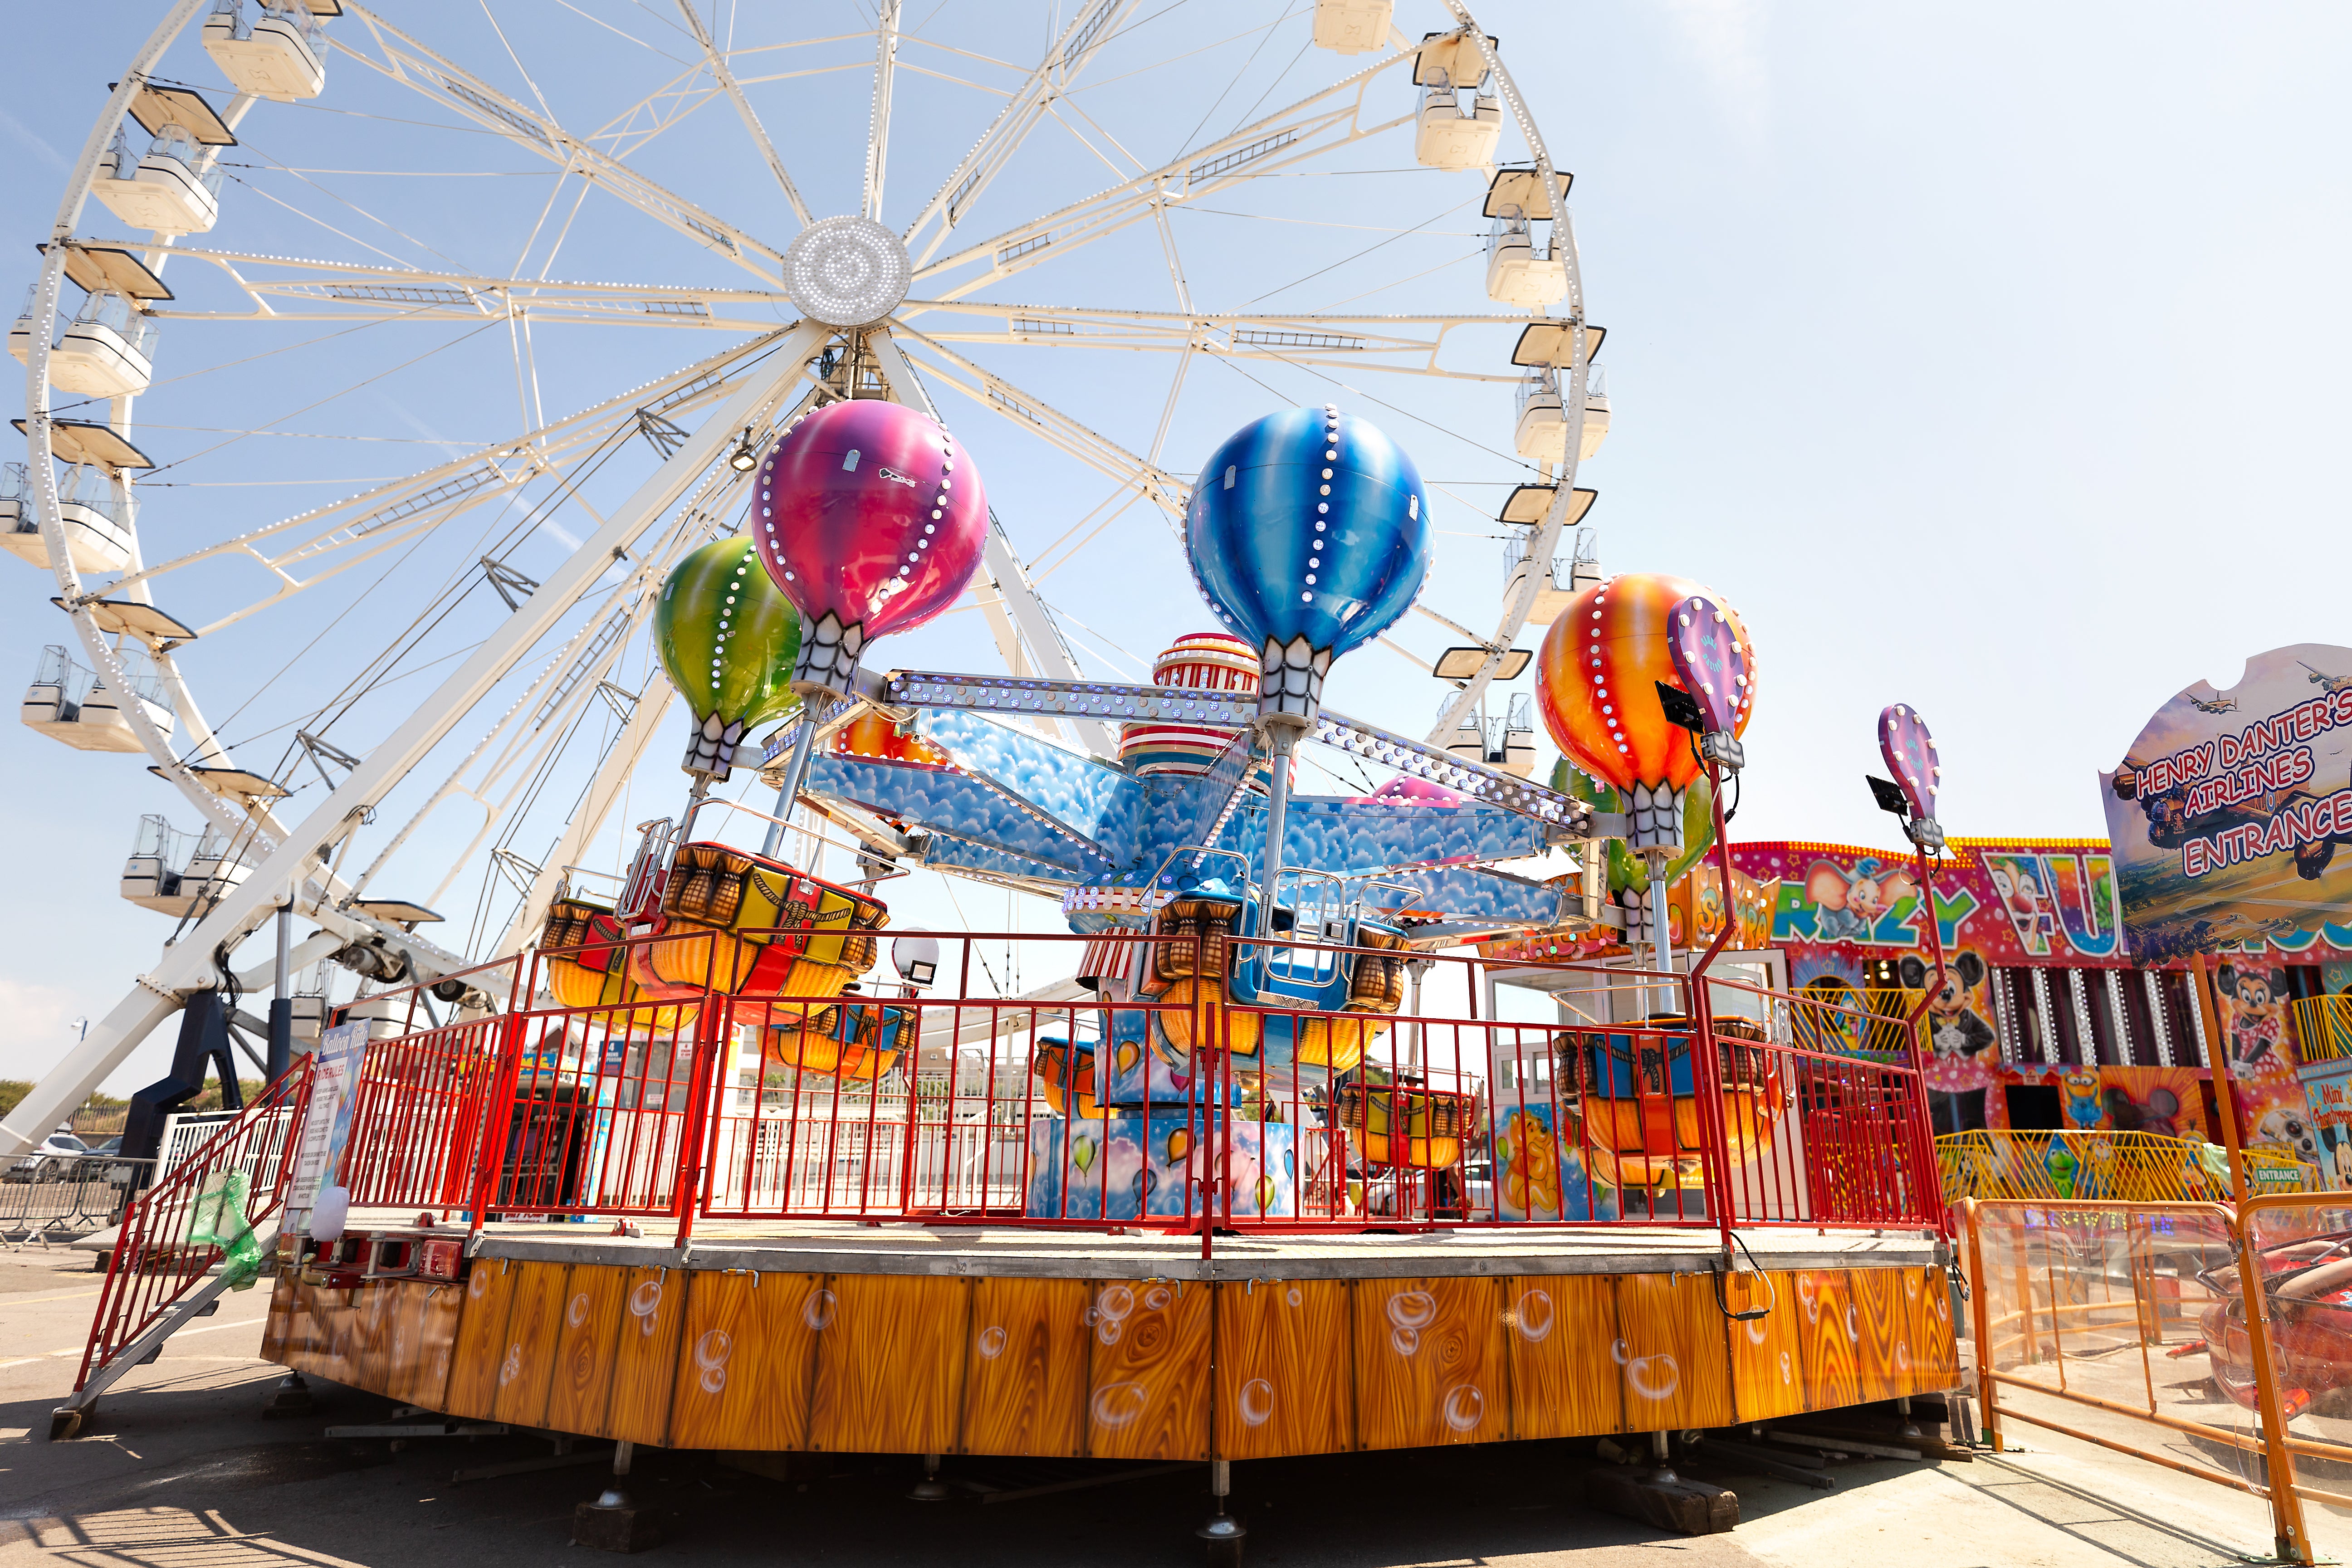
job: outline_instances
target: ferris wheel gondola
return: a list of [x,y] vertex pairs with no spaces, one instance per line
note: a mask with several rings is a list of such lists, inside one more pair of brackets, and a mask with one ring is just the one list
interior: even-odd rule
[[[1152,163],[1087,115],[1088,73],[1185,56],[1192,41],[1123,0],[1081,4],[1033,67],[1004,69],[1000,108],[908,220],[883,223],[903,80],[939,79],[893,0],[856,37],[740,46],[681,0],[680,71],[588,133],[567,128],[525,70],[520,94],[371,8],[328,0],[177,0],[129,61],[71,172],[12,352],[27,365],[26,460],[0,487],[0,543],[52,574],[74,635],[47,654],[25,702],[28,724],[79,748],[142,752],[200,825],[141,830],[160,889],[177,835],[216,847],[203,870],[170,869],[186,931],[5,1125],[0,1153],[79,1100],[283,905],[318,931],[299,953],[383,952],[430,978],[519,948],[625,795],[673,694],[646,654],[654,592],[679,559],[730,528],[753,479],[738,457],[816,403],[875,395],[916,405],[951,426],[986,416],[1179,524],[1191,488],[1165,452],[1191,364],[1204,358],[1323,379],[1368,372],[1514,387],[1532,366],[1564,439],[1529,454],[1550,501],[1524,525],[1524,554],[1547,561],[1580,505],[1572,477],[1591,448],[1591,353],[1566,186],[1495,43],[1455,0],[1416,43],[1395,28],[1390,0],[1320,0],[1304,31],[1340,66],[1328,84]],[[179,353],[230,365],[298,351],[326,377],[343,333],[383,324],[499,345],[510,355],[521,432],[269,522],[242,519],[205,540],[177,522],[148,529],[134,404],[209,427],[247,419],[192,419]],[[1220,310],[1196,299],[1170,216],[1318,168],[1382,135],[1423,166],[1486,184],[1486,310]],[[512,269],[467,270],[424,237],[397,254],[362,234],[355,203],[306,219],[341,238],[307,256],[240,244],[240,206],[277,116],[309,104],[362,114],[369,129],[337,146],[389,162],[426,110],[436,148],[462,134],[552,176],[545,214]],[[296,626],[310,595],[374,582],[406,560],[438,561],[450,582],[383,646],[330,645],[348,684],[309,707],[236,687],[237,734],[207,721],[208,642]],[[803,198],[824,139],[795,121],[791,171],[753,103],[753,89],[851,70],[870,78],[853,210],[825,217]],[[1083,673],[1068,631],[1003,520],[989,515],[976,604],[1008,668],[1066,681]],[[755,217],[670,188],[637,167],[646,147],[709,102],[730,110],[775,189]],[[415,908],[440,908],[468,876],[506,890],[460,939],[384,915],[375,883],[452,802],[481,812]],[[554,268],[592,190],[603,234],[626,224],[735,275],[723,283],[566,281]],[[555,334],[621,330],[689,345],[670,370],[550,393],[540,369]],[[1174,371],[1159,407],[1074,412],[1059,389],[1067,355],[1108,351],[1166,355]],[[1010,226],[989,216],[1053,188],[1024,164],[1040,129],[1061,127],[1114,175]],[[1539,595],[1514,579],[1496,627],[1429,733],[1443,747],[1481,702]],[[1101,303],[1134,278],[1078,272],[1128,230],[1157,237],[1174,307]],[[1531,322],[1550,331],[1541,362],[1440,363],[1450,333]],[[509,542],[559,515],[583,520],[568,555],[528,573],[479,540]],[[471,586],[495,591],[506,613],[479,637],[443,629],[433,610]],[[1079,715],[1037,721],[1097,757],[1118,757],[1118,726]],[[364,700],[381,736],[357,755],[327,738],[328,721]],[[508,847],[532,811],[554,832],[536,861]],[[242,348],[237,333],[317,330],[315,343]],[[230,94],[178,79],[208,58]],[[770,73],[771,57],[798,47],[812,67]],[[569,742],[595,714],[604,727],[593,749]],[[784,212],[799,226],[787,244],[764,232]]]

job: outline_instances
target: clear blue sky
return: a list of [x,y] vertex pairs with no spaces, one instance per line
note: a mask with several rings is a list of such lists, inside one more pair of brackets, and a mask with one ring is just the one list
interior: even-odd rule
[[[1500,4],[1485,12],[1565,168],[1616,414],[1609,446],[1589,468],[1604,566],[1695,576],[1741,606],[1759,648],[1762,685],[1739,836],[1889,841],[1861,785],[1881,705],[1917,703],[1943,742],[1947,827],[1962,834],[2099,834],[2095,781],[2160,700],[2192,679],[2231,683],[2247,654],[2289,642],[2352,643],[2330,546],[2346,536],[2337,456],[2347,418],[2347,13],[2333,7],[1765,5],[1685,0],[1645,7]],[[139,437],[181,487],[145,492],[150,559],[238,531],[516,430],[515,375],[504,336],[393,325],[328,342],[319,330],[188,322],[167,326]],[[340,58],[318,109],[257,108],[211,244],[232,249],[509,270],[548,196],[544,166]],[[192,814],[131,757],[84,754],[14,726],[0,740],[16,805],[15,897],[0,908],[0,1077],[35,1075],[152,959],[170,921],[121,902],[115,882],[140,813]],[[1292,182],[1177,220],[1196,302],[1304,307],[1481,310],[1475,176],[1418,173],[1396,133],[1345,166],[1391,173]],[[1230,428],[1281,402],[1336,399],[1391,429],[1444,489],[1433,606],[1490,624],[1502,575],[1489,509],[1510,484],[1508,388],[1360,379],[1388,409],[1297,374],[1194,366],[1162,460],[1181,471]],[[1186,0],[1126,39],[1121,79],[1076,101],[1095,128],[1155,163],[1341,73],[1341,61],[1308,50],[1301,8],[1267,34],[1262,7]],[[431,46],[589,131],[670,76],[684,39],[656,0],[441,0],[386,9]],[[68,163],[157,5],[16,12],[16,89],[0,110],[0,285],[29,279]],[[358,580],[189,650],[189,668],[216,724],[253,736],[247,764],[272,770],[290,728],[416,608],[397,577],[363,600]],[[1119,676],[1174,636],[1205,626],[1162,522],[1136,506],[1046,584],[1092,668]],[[992,111],[992,99],[927,70],[1002,83],[1005,73],[963,56],[909,47],[886,217],[902,225]],[[853,205],[866,121],[862,68],[754,88],[785,160],[821,216]],[[781,242],[794,225],[721,102],[643,151],[646,172]],[[1107,486],[950,401],[1017,542],[1035,553],[1103,499]],[[1164,359],[989,358],[1133,449],[1150,442],[1173,368]],[[707,336],[581,331],[538,343],[548,413],[592,403],[718,345]],[[555,278],[732,282],[721,264],[592,196],[551,269]],[[1146,231],[993,299],[1172,307],[1157,242]],[[1053,9],[953,3],[908,8],[927,37],[1018,61],[1042,49]],[[1437,700],[1435,683],[1391,654],[1364,652],[1333,677],[1333,703],[1417,732]],[[1072,136],[1044,133],[979,232],[1110,182]],[[28,679],[40,645],[65,638],[41,573],[1,560],[0,668]],[[885,659],[994,667],[975,614],[944,620]],[[899,923],[1000,919],[1003,894],[913,889]],[[759,5],[736,18],[738,46],[774,40],[823,7]],[[217,572],[158,597],[215,615],[252,583]],[[363,752],[430,672],[352,718],[336,738]],[[654,816],[680,790],[665,737],[640,780]],[[191,305],[235,306],[217,281],[182,261],[169,276]],[[551,569],[578,520],[554,517],[516,560]],[[427,833],[406,880],[422,885],[463,831]],[[204,86],[221,79],[190,38],[164,70]],[[480,593],[446,630],[453,649],[491,624]],[[855,65],[852,45],[758,58],[807,63]],[[1425,657],[1450,639],[1425,620],[1400,634]],[[863,25],[854,3],[804,26],[845,33]],[[1402,113],[1402,85],[1385,79],[1370,108]],[[1406,4],[1398,22],[1416,37],[1442,16]],[[153,1076],[152,1045],[112,1085]]]

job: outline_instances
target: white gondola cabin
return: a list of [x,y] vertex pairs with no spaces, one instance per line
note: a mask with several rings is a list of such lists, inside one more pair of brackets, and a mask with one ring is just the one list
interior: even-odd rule
[[[119,504],[112,481],[99,469],[78,467],[60,488],[59,509],[73,565],[80,573],[119,573],[127,569],[131,557],[131,533],[120,521]],[[11,464],[0,468],[0,547],[44,569],[51,564],[49,553],[38,526],[30,495],[29,471],[26,464]]]
[[1548,626],[1565,609],[1573,596],[1571,560],[1564,555],[1547,561],[1535,559],[1528,553],[1528,538],[1522,534],[1506,541],[1504,603],[1511,603],[1529,576],[1538,577],[1536,594],[1526,622],[1530,626]]
[[122,655],[129,679],[129,691],[120,693],[100,682],[94,673],[76,663],[62,646],[45,647],[20,710],[20,719],[28,726],[79,750],[134,752],[142,749],[125,712],[126,703],[137,703],[167,737],[176,721],[164,683],[141,650],[126,647]]
[[[1569,437],[1560,374],[1548,366],[1523,379],[1518,390],[1515,447],[1523,459],[1558,468],[1564,465]],[[1598,453],[1608,433],[1610,406],[1605,388],[1597,376],[1589,379],[1578,461],[1587,461]]]
[[[58,390],[97,398],[137,395],[152,383],[154,325],[128,296],[110,289],[89,295],[73,320],[53,339],[48,364],[49,384]],[[21,362],[29,362],[36,334],[47,325],[37,320],[36,285],[9,335],[10,352]]]
[[[1586,571],[1591,563],[1581,555],[1555,557],[1548,561],[1531,558],[1528,547],[1535,531],[1546,519],[1558,494],[1558,486],[1517,486],[1499,514],[1499,521],[1517,531],[1506,541],[1504,603],[1510,604],[1530,575],[1538,579],[1526,624],[1530,626],[1546,626],[1555,620],[1577,593],[1599,579]],[[1597,492],[1581,487],[1573,491],[1563,521],[1564,530],[1577,530],[1597,499]]]
[[1394,0],[1317,0],[1313,26],[1314,46],[1345,56],[1359,54],[1381,47],[1392,28]]
[[[1530,693],[1511,693],[1502,714],[1490,716],[1481,710],[1463,716],[1445,750],[1459,760],[1495,768],[1523,779],[1530,776],[1536,763],[1535,712]],[[1440,702],[1441,717],[1445,703]]]
[[1606,372],[1595,369],[1589,372],[1585,402],[1585,416],[1580,451],[1580,462],[1589,460],[1600,450],[1609,433],[1611,421],[1611,405],[1606,388]]
[[[1461,36],[1425,35],[1413,69],[1413,82],[1424,91],[1415,131],[1415,159],[1424,166],[1451,170],[1467,170],[1493,166],[1503,121],[1498,100],[1483,92],[1488,75],[1482,52]],[[1469,108],[1465,108],[1462,93],[1469,94]]]
[[1548,367],[1523,378],[1516,395],[1517,416],[1514,438],[1516,450],[1525,460],[1559,469],[1565,464],[1568,438],[1561,392],[1557,372]]
[[322,24],[307,5],[283,0],[260,0],[249,10],[244,0],[216,0],[202,28],[204,48],[239,92],[278,102],[318,97],[324,86]]
[[1545,309],[1565,298],[1569,289],[1565,258],[1537,256],[1529,221],[1525,214],[1514,208],[1492,220],[1487,244],[1486,291],[1490,299],[1500,304],[1530,309]]
[[164,125],[142,155],[135,155],[127,132],[119,132],[110,156],[101,165],[91,193],[127,226],[164,234],[180,235],[208,232],[217,221],[223,173],[216,165],[213,150],[202,144],[185,126],[174,122]]
[[181,919],[202,914],[242,881],[247,871],[232,852],[228,836],[215,825],[197,832],[176,831],[161,815],[142,816],[132,852],[125,862],[121,883],[121,897],[136,905]]
[[80,725],[86,731],[110,736],[111,742],[100,749],[132,751],[142,749],[132,729],[131,718],[134,703],[167,738],[173,731],[176,720],[168,688],[142,648],[128,644],[120,651],[127,679],[123,689],[100,680],[81,706]]
[[1454,171],[1473,170],[1492,164],[1499,140],[1502,118],[1497,99],[1474,92],[1469,109],[1465,110],[1460,94],[1449,84],[1441,83],[1425,89],[1416,127],[1415,157],[1425,167]]

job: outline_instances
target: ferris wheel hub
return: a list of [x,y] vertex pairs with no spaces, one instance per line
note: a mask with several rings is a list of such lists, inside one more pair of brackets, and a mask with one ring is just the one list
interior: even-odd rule
[[806,227],[787,247],[783,260],[785,285],[795,305],[809,318],[835,328],[869,327],[886,319],[906,297],[912,282],[912,263],[900,237],[876,221],[856,215],[823,219]]

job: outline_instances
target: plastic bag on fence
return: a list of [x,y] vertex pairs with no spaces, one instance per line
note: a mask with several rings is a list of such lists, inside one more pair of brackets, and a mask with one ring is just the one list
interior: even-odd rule
[[224,1275],[229,1289],[236,1290],[249,1289],[258,1276],[264,1259],[258,1241],[245,1214],[250,1184],[247,1172],[229,1168],[207,1175],[194,1203],[189,1241],[194,1247],[218,1247],[225,1254]]

